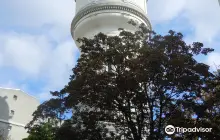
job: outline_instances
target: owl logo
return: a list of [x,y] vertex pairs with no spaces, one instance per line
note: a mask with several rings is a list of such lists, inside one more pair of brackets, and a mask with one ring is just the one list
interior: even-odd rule
[[166,134],[171,135],[175,133],[175,127],[173,125],[169,125],[165,127],[165,130]]

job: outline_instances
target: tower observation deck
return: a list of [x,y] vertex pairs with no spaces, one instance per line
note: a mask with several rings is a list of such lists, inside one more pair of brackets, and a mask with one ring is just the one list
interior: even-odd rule
[[[85,37],[87,38],[91,38],[95,35],[101,32],[108,35],[116,35],[119,33],[118,29],[121,28],[131,32],[136,30],[134,26],[129,24],[128,25],[128,21],[133,20],[137,22],[138,23],[144,23],[150,29],[151,29],[151,25],[148,19],[147,14],[147,0],[75,0],[76,4],[76,14],[72,22],[71,27],[71,32],[72,36],[75,41],[79,38]],[[76,44],[78,47],[81,45],[76,42]]]

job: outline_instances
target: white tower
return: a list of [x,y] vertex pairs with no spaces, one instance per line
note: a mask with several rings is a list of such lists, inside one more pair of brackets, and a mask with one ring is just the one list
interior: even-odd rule
[[[85,37],[88,38],[93,38],[95,34],[96,35],[101,32],[108,35],[116,35],[120,32],[117,29],[122,28],[133,33],[136,29],[137,28],[130,24],[127,23],[131,20],[135,20],[138,24],[143,23],[150,29],[151,29],[151,25],[147,17],[147,0],[75,0],[76,2],[76,14],[72,22],[71,27],[71,32],[72,36],[76,43],[77,47],[80,47],[80,45],[76,40],[79,38]],[[112,128],[110,124],[107,128],[111,131],[114,131],[114,127]],[[108,70],[108,65],[107,68]]]
[[[123,28],[128,31],[134,31],[135,27],[132,25],[128,24],[128,21],[132,19],[133,20],[139,23],[144,23],[150,29],[151,29],[151,25],[146,15],[147,11],[147,0],[75,0],[76,2],[76,15],[72,22],[71,27],[71,32],[72,36],[75,41],[79,38],[85,37],[90,38],[95,37],[93,36],[101,32],[108,35],[115,35],[119,33],[118,28]],[[76,41],[76,45],[79,47],[80,46]]]

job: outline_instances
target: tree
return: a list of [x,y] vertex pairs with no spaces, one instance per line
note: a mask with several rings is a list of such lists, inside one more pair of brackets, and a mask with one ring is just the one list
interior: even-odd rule
[[4,129],[1,128],[0,131],[0,140],[4,140]]
[[8,129],[3,127],[1,128],[0,126],[0,140],[11,140],[11,136],[9,135],[8,134]]
[[55,135],[57,130],[55,129],[57,129],[52,123],[48,122],[44,123],[36,124],[29,130],[29,136],[26,138],[22,140],[55,140]]
[[[136,32],[132,33],[121,29],[121,33],[117,36],[108,36],[100,33],[92,39],[83,38],[78,40],[81,44],[81,55],[75,68],[73,68],[73,73],[70,78],[70,83],[57,93],[67,95],[63,100],[65,109],[73,108],[73,114],[68,126],[62,127],[83,134],[81,139],[99,140],[110,139],[119,139],[124,137],[125,139],[140,140],[146,138],[150,140],[159,139],[163,139],[167,136],[164,131],[165,126],[169,124],[176,126],[189,127],[194,125],[193,114],[200,115],[202,108],[198,111],[196,100],[202,97],[203,93],[210,91],[209,84],[215,77],[214,73],[209,72],[209,66],[198,62],[194,58],[195,55],[206,55],[214,50],[210,48],[204,48],[202,43],[196,42],[189,46],[184,42],[182,34],[171,31],[166,35],[163,36],[149,31],[142,23]],[[185,137],[180,135],[173,135],[172,138]],[[190,135],[191,138],[198,137]],[[134,22],[130,22],[135,25]]]
[[66,95],[56,91],[54,92],[49,93],[54,97],[56,97],[42,103],[32,115],[33,115],[33,119],[27,124],[26,129],[31,129],[31,128],[35,123],[36,122],[38,123],[47,121],[49,117],[49,119],[55,121],[56,119],[55,125],[61,125],[61,123],[66,117],[66,115],[65,114],[70,112],[69,107],[68,109],[65,105],[65,97]]

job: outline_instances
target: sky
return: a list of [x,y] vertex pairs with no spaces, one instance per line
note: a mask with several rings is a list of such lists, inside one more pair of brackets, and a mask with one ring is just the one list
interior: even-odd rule
[[[69,82],[69,77],[72,73],[72,69],[75,65],[80,53],[71,37],[70,30],[71,22],[75,15],[75,0],[1,0],[0,9],[0,87],[7,88],[13,88],[20,89],[36,97],[42,102],[50,98],[51,96],[49,92],[62,89]],[[167,33],[171,29],[178,32],[182,32],[187,43],[197,42],[198,41],[204,43],[205,47],[210,47],[215,49],[215,52],[207,56],[199,57],[195,58],[199,61],[210,65],[212,70],[215,70],[215,66],[220,65],[220,7],[217,0],[148,0],[148,10],[147,15],[151,22],[154,31],[161,34]]]

